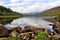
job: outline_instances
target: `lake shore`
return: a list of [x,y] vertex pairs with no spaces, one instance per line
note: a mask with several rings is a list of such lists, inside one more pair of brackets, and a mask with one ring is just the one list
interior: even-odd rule
[[12,18],[19,18],[23,16],[18,15],[14,15],[12,16],[0,16],[1,19],[5,19]]
[[[34,29],[32,28],[34,32],[36,32],[40,29],[36,29],[36,31],[34,26]],[[17,32],[15,30],[10,33],[14,32],[12,33]],[[28,32],[24,32],[23,34],[27,33]],[[32,22],[33,20],[32,21],[33,18],[31,17]],[[25,22],[28,21],[27,19]],[[10,19],[12,17],[11,15]],[[13,17],[15,17],[14,15]],[[3,31],[2,33],[4,33]],[[49,36],[51,36],[50,34]],[[7,17],[7,16],[6,15],[6,17]],[[9,17],[9,16],[8,15],[8,17]],[[35,20],[36,19],[34,19],[34,20]],[[51,20],[51,19],[50,18],[50,20]],[[20,21],[20,20],[19,19],[19,21]],[[30,23],[30,20],[29,21]],[[16,21],[15,20],[15,22],[16,22]],[[31,26],[30,25],[30,27],[31,27]],[[3,30],[3,29],[2,28],[2,30]],[[17,30],[18,30],[18,29],[17,28]],[[25,31],[25,30],[24,29],[24,31]],[[59,35],[60,35],[60,34],[59,33]],[[11,34],[11,36],[12,36],[12,35]]]
[[[57,35],[59,35],[58,39],[60,37],[60,34],[56,33],[54,35],[53,34],[51,34],[51,32],[48,31],[48,29],[43,29],[43,28],[35,28],[35,27],[33,27],[33,26],[31,27],[31,26],[26,26],[24,27],[24,30],[21,29],[20,27],[15,27],[15,28],[13,28],[12,32],[10,34],[7,34],[10,35],[10,37],[6,38],[7,39],[9,38],[10,40],[12,40],[13,38],[16,40],[16,38],[15,37],[17,37],[17,36],[13,36],[18,34],[18,37],[20,37],[20,36],[24,36],[24,37],[27,36],[29,38],[29,34],[31,33],[33,35],[33,39],[34,39],[34,37],[36,37],[36,35],[39,35],[39,36],[37,36],[38,38],[40,38],[39,36],[44,36],[44,35],[47,35],[48,40],[52,37],[53,40],[55,36],[57,38]],[[8,32],[7,29],[4,28],[2,25],[3,28],[2,28],[2,30],[4,30],[5,29],[5,32],[4,31],[2,31],[3,34],[7,32]],[[0,39],[5,40],[5,38],[0,38]],[[12,39],[10,39],[10,37],[12,37]],[[18,30],[19,32],[15,31]],[[0,26],[0,29],[1,29],[1,26]],[[41,35],[40,33],[42,33]],[[28,35],[26,35],[27,33]],[[17,34],[14,33],[17,33]],[[51,37],[48,36],[51,36]],[[36,34],[36,33],[38,33]],[[3,32],[4,32],[4,33]],[[20,33],[19,33],[20,32]],[[47,32],[47,33],[46,33]],[[46,34],[45,34],[46,33]],[[1,35],[1,34],[0,34]],[[6,35],[6,34],[5,34]],[[34,34],[34,35],[33,35]],[[49,34],[50,34],[50,35]],[[25,35],[25,36],[24,36]],[[51,35],[52,35],[52,36]],[[41,38],[42,39],[42,38]]]

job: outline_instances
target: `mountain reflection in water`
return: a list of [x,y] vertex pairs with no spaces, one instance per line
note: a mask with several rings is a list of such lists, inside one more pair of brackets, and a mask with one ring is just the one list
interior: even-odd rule
[[53,24],[53,23],[42,19],[41,17],[22,17],[24,18],[19,18],[12,21],[11,24],[16,25],[18,25],[23,28],[25,26],[30,25],[28,26],[33,26],[39,28],[44,28],[49,27],[49,24]]

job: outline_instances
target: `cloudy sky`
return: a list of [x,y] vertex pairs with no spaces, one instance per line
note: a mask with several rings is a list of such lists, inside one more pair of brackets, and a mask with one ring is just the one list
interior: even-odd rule
[[48,9],[55,7],[60,6],[60,0],[0,0],[0,5],[4,6],[13,10],[14,11],[22,13],[30,13],[41,12]]

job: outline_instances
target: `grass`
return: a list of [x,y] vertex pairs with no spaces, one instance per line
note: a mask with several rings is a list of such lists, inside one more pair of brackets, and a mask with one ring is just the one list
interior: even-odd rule
[[48,37],[45,35],[47,35],[44,31],[40,31],[40,33],[36,36],[36,40],[48,40]]
[[15,37],[11,37],[6,39],[4,40],[21,40],[21,38]]
[[0,18],[8,19],[9,18],[18,18],[22,16],[16,15],[13,16],[0,16]]

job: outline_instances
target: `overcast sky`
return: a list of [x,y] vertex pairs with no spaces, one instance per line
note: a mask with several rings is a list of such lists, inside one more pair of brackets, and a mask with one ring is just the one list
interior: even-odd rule
[[30,13],[33,12],[31,13],[35,12],[33,13],[37,12],[41,12],[48,9],[55,7],[60,6],[60,0],[0,0],[0,5],[4,6],[13,10],[14,11],[22,13]]

